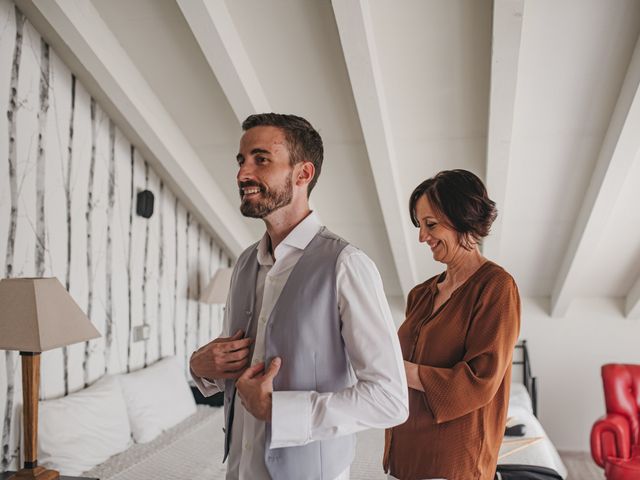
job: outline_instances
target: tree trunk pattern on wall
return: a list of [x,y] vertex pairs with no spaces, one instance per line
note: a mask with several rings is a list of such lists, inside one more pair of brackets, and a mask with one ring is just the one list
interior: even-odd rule
[[[215,253],[220,247],[164,181],[155,179],[152,164],[144,165],[131,142],[125,139],[91,96],[10,0],[0,0],[0,25],[4,26],[3,47],[0,51],[0,71],[6,72],[6,90],[0,101],[7,118],[7,163],[0,173],[0,255],[5,256],[4,277],[50,275],[59,277],[69,292],[104,335],[104,339],[71,346],[47,358],[41,393],[48,399],[78,390],[104,372],[119,373],[142,367],[143,362],[152,363],[163,354],[176,353],[186,364],[194,342],[202,341],[203,335],[218,336],[211,314],[221,309],[209,307],[209,328],[202,324],[208,320],[205,306],[195,304],[204,287],[202,283],[215,273]],[[5,365],[0,365],[0,413],[2,420],[0,451],[0,472],[17,467],[19,423],[15,413],[21,398],[19,363],[15,352],[4,352]],[[144,241],[141,219],[135,218],[135,191],[144,187],[145,177],[149,177],[149,187],[159,189],[157,215],[158,226],[150,225]],[[143,345],[132,342],[132,325],[141,323],[141,316],[157,330],[158,350],[150,344],[144,357]],[[144,315],[141,309],[139,279],[144,278]],[[147,272],[142,273],[144,255]]]
[[[91,133],[91,151],[89,173],[87,203],[85,216],[86,220],[87,260],[87,309],[86,313],[88,318],[92,321],[93,293],[93,262],[92,223],[94,203],[93,196],[96,157],[97,137],[97,122],[96,101],[92,96],[90,103]],[[90,347],[90,341],[85,341],[84,346],[83,369],[84,386],[89,386],[89,369]]]
[[162,358],[163,349],[162,348],[162,333],[163,329],[162,314],[162,294],[164,267],[164,184],[161,179],[159,188],[158,203],[159,231],[158,264],[158,276],[157,299],[157,331],[158,353],[158,358]]
[[13,57],[10,90],[9,108],[7,112],[9,133],[9,150],[8,155],[11,204],[10,219],[5,261],[5,277],[9,278],[13,276],[13,269],[15,242],[18,214],[18,197],[16,136],[17,114],[20,107],[18,104],[18,91],[19,69],[22,51],[23,29],[25,18],[16,6],[15,12],[16,18],[16,39]]
[[201,226],[202,225],[198,224],[197,229],[197,260],[196,265],[198,266],[198,270],[196,276],[196,291],[195,298],[197,307],[196,316],[196,332],[195,345],[197,348],[201,334],[201,304],[200,300],[201,284],[200,260],[201,252]]
[[132,242],[133,220],[134,198],[134,170],[135,150],[132,144],[130,147],[131,175],[130,190],[129,230],[128,235],[127,269],[128,289],[128,318],[127,341],[127,354],[126,371],[131,372],[131,357],[132,335],[132,278],[131,274],[132,252],[133,246]]
[[[218,305],[218,323],[217,325],[221,330],[223,321],[224,315],[224,309],[225,307],[220,308],[220,305]],[[223,255],[222,248],[221,246],[218,252],[218,268],[223,268],[224,262],[222,261],[223,259]],[[229,268],[231,265],[230,261],[227,265]]]
[[[221,308],[218,304],[217,309],[217,328],[220,329],[222,328],[223,320],[223,307]],[[219,247],[219,255],[218,268],[223,268],[224,263],[223,262],[223,249]],[[228,264],[227,266],[229,267],[232,265]]]
[[[207,275],[207,281],[206,285],[209,285],[209,283],[213,277],[213,271],[214,273],[213,264],[213,238],[209,237],[209,272]],[[209,327],[207,331],[207,339],[210,340],[213,335],[213,305],[209,304]]]
[[112,227],[114,213],[115,197],[115,178],[116,173],[115,168],[115,123],[110,118],[109,123],[109,160],[108,185],[107,220],[106,257],[106,299],[105,310],[106,308],[105,328],[104,373],[107,373],[110,361],[111,351],[113,340],[113,301],[112,278],[113,274]]
[[[71,100],[68,143],[67,154],[68,159],[66,173],[64,180],[64,184],[66,211],[67,241],[67,255],[65,279],[65,288],[70,293],[72,238],[72,222],[71,185],[73,158],[74,121],[75,111],[76,87],[76,77],[72,73],[71,78]],[[67,395],[69,391],[69,347],[63,346],[63,370],[64,394]]]
[[39,91],[38,138],[36,169],[36,234],[35,269],[37,277],[44,277],[45,268],[46,233],[45,224],[45,189],[46,155],[45,150],[46,146],[47,126],[47,116],[49,108],[49,85],[50,79],[49,56],[49,46],[41,37],[41,55]]
[[178,224],[178,206],[179,204],[177,196],[175,199],[174,214],[174,227],[175,239],[174,241],[175,251],[174,288],[173,289],[174,297],[173,302],[173,335],[174,345],[173,354],[177,355],[178,334],[177,311],[177,301],[178,279],[178,249],[179,245]]
[[[148,262],[149,240],[149,227],[150,219],[144,219],[145,223],[145,234],[144,253],[143,268],[142,291],[143,324],[150,324],[147,308],[147,295],[148,273]],[[149,342],[146,338],[144,341],[144,367],[148,366],[149,346]],[[145,190],[148,190],[149,186],[149,165],[145,160],[144,164],[145,168]]]
[[190,282],[189,273],[189,248],[190,244],[189,239],[189,231],[191,223],[191,216],[190,212],[187,212],[185,233],[186,239],[186,280],[187,286],[186,295],[187,301],[185,302],[186,308],[185,317],[184,340],[184,355],[188,358],[189,347],[188,349],[189,331],[189,301],[191,298]]
[[[23,29],[25,18],[19,9],[15,7],[16,34],[11,73],[9,97],[9,107],[7,112],[8,124],[8,143],[9,147],[8,154],[10,193],[10,214],[5,263],[5,278],[13,277],[14,250],[18,216],[17,152],[16,138],[18,105],[18,87],[23,38]],[[11,434],[15,381],[15,353],[11,351],[5,351],[5,367],[7,387],[2,435],[2,459],[1,464],[2,470],[7,470],[13,459],[11,449]]]

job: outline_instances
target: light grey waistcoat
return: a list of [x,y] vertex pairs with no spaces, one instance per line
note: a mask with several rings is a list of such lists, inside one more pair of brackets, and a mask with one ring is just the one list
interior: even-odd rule
[[[282,365],[274,381],[274,391],[302,391],[337,392],[352,385],[354,380],[341,334],[341,321],[337,304],[336,270],[337,259],[347,243],[323,227],[309,244],[293,269],[269,318],[265,335],[265,364],[269,365],[272,358],[278,356],[282,358]],[[333,480],[351,464],[355,451],[355,434],[328,440],[316,441],[303,446],[269,449],[271,438],[271,424],[266,423],[265,464],[273,480]],[[241,329],[248,333],[253,313],[258,267],[256,243],[242,253],[232,276],[228,311],[231,333]],[[229,451],[234,409],[235,387],[233,380],[226,380],[224,403],[226,421],[225,438],[225,460]]]

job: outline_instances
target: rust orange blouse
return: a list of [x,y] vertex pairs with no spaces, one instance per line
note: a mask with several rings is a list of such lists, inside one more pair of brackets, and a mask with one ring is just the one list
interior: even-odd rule
[[419,365],[419,375],[425,392],[409,389],[409,418],[405,423],[386,431],[384,461],[385,471],[402,480],[445,478],[449,480],[493,480],[500,446],[504,434],[510,387],[512,354],[520,329],[520,301],[517,287],[511,276],[497,264],[486,261],[434,313],[433,308],[438,282],[444,280],[446,272],[415,287],[408,296],[406,318],[398,332],[404,359]]

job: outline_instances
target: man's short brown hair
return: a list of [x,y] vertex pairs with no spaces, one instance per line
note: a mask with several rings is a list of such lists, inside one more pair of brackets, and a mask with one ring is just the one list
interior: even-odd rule
[[290,158],[291,166],[303,161],[309,161],[315,166],[315,175],[308,185],[307,194],[309,196],[316,183],[321,171],[323,159],[323,145],[322,140],[319,134],[307,120],[298,116],[289,114],[267,113],[253,114],[246,118],[242,124],[243,131],[260,126],[271,126],[279,128],[284,132],[290,154]]

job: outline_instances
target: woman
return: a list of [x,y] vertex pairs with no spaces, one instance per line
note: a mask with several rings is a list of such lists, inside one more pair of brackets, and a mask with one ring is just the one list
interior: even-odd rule
[[409,387],[409,417],[406,423],[386,431],[384,467],[391,477],[405,480],[444,478],[448,480],[490,480],[494,478],[500,445],[504,434],[509,395],[512,353],[519,333],[520,319],[520,301],[517,287],[511,276],[499,266],[483,257],[478,247],[479,241],[488,234],[497,213],[494,202],[489,199],[484,185],[478,177],[465,170],[442,171],[413,190],[410,200],[410,215],[419,232],[419,241],[428,245],[435,260],[447,265],[444,272],[413,288],[408,297],[405,321],[398,330]]

